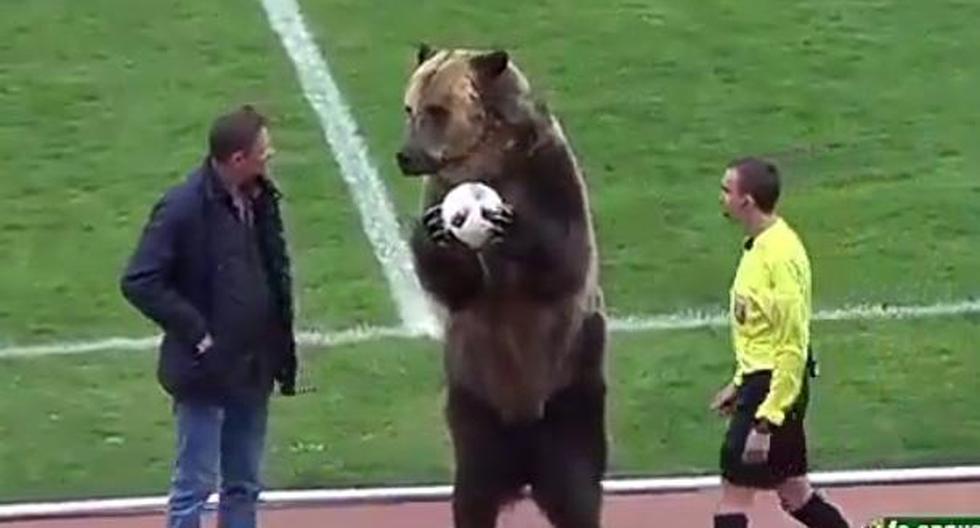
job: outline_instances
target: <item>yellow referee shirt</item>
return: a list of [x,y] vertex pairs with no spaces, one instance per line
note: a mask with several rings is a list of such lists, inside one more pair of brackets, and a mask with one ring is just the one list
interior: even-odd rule
[[756,412],[756,418],[763,418],[776,425],[781,425],[785,414],[801,390],[809,341],[811,306],[811,273],[808,255],[802,242],[790,226],[780,217],[775,222],[752,240],[747,241],[730,292],[730,317],[736,360],[735,385],[740,385],[744,375],[761,370],[772,370],[772,379],[768,395]]

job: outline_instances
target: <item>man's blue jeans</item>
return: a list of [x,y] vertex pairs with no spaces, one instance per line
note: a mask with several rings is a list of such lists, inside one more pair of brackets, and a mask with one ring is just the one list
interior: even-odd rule
[[210,495],[216,491],[220,469],[220,489],[218,515],[218,528],[254,528],[256,524],[256,504],[261,487],[259,476],[265,441],[268,402],[264,399],[247,402],[239,401],[220,404],[184,401],[177,402],[174,407],[177,426],[177,454],[169,500],[167,519],[167,528],[199,528],[202,509]]

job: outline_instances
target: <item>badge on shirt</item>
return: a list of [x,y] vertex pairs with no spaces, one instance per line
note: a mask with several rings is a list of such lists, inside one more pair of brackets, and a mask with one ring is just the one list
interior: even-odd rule
[[739,324],[745,324],[747,319],[748,307],[748,301],[746,298],[736,294],[734,300],[734,317]]

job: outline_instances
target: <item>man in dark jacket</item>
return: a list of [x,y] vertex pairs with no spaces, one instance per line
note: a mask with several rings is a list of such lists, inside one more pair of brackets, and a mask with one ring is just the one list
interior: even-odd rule
[[266,164],[273,152],[264,117],[248,105],[217,118],[210,131],[208,157],[180,184],[170,188],[156,204],[121,281],[122,293],[139,311],[163,329],[157,376],[162,387],[174,400],[177,435],[176,461],[169,501],[167,526],[171,528],[198,528],[202,505],[216,488],[220,466],[219,526],[230,528],[255,527],[255,505],[260,491],[259,470],[264,449],[268,401],[276,381],[283,395],[294,395],[296,362],[289,258],[278,204],[280,195],[266,175]]

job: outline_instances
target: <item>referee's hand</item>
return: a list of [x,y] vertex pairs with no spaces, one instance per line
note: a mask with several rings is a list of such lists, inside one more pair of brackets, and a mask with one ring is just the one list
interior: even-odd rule
[[715,412],[724,417],[730,416],[733,412],[736,398],[736,388],[733,383],[730,382],[717,393],[711,402],[710,409]]

